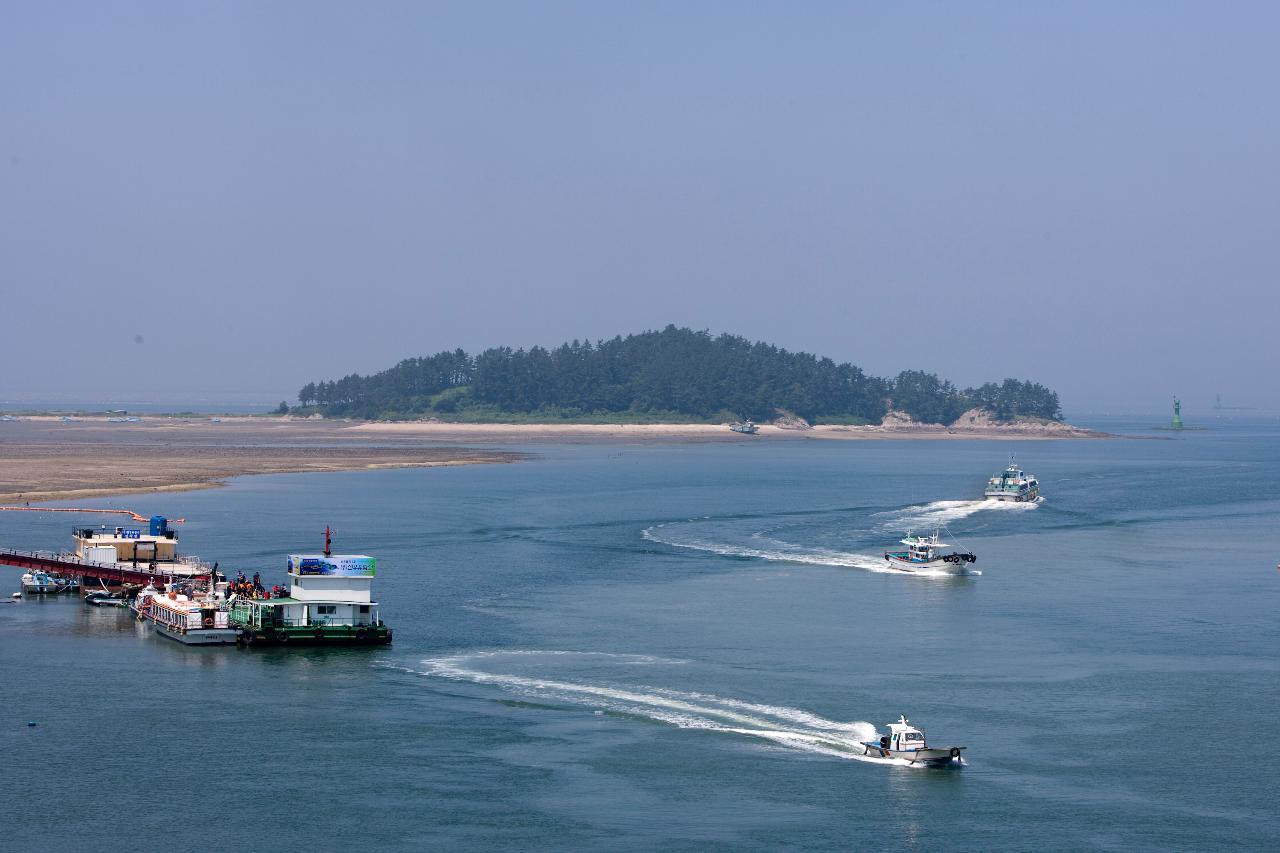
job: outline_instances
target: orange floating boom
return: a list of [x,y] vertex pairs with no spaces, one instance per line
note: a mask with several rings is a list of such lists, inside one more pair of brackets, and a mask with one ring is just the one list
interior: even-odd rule
[[[140,515],[130,510],[122,509],[61,508],[51,507],[7,506],[0,506],[0,511],[62,512],[67,513],[92,513],[126,515],[130,516],[131,520],[142,522],[148,521],[149,517]],[[178,524],[185,523],[186,519],[168,519],[169,523]]]

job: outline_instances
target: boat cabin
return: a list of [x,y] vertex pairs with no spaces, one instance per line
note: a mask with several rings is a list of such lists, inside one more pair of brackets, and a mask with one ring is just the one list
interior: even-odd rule
[[898,751],[913,751],[927,748],[925,734],[917,728],[910,725],[905,715],[900,715],[899,721],[889,725],[890,733],[887,739],[889,743],[887,748]]
[[936,533],[933,537],[917,536],[910,536],[899,541],[908,548],[906,552],[895,552],[896,557],[913,562],[925,563],[934,559],[936,550],[947,546],[946,543],[939,542]]
[[376,573],[376,559],[363,555],[337,555],[295,554],[288,557],[289,596],[280,598],[237,602],[248,610],[242,618],[250,627],[307,628],[375,626],[379,624],[378,605],[371,597],[371,585]]

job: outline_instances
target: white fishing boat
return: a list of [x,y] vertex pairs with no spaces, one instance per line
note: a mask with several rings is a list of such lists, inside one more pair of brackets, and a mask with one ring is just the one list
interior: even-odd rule
[[939,533],[935,531],[932,536],[909,536],[901,540],[901,544],[907,546],[905,551],[888,551],[884,555],[889,567],[906,572],[964,574],[967,565],[976,562],[976,556],[968,552],[960,552],[942,553],[942,549],[950,547],[947,543],[939,541]]
[[191,596],[171,589],[165,593],[149,587],[140,593],[134,607],[140,618],[153,625],[157,633],[188,645],[214,645],[235,643],[240,632],[230,625],[225,599],[215,595]]
[[731,431],[742,434],[754,435],[759,432],[758,426],[752,421],[747,420],[733,423],[729,427]]
[[985,498],[991,500],[1017,502],[1034,502],[1040,498],[1039,483],[1035,476],[1026,473],[1016,465],[1016,461],[1012,459],[1009,466],[1000,474],[989,479],[984,494]]
[[865,755],[905,760],[910,763],[932,767],[938,767],[961,763],[961,753],[967,747],[957,746],[938,748],[930,748],[927,744],[925,733],[918,728],[911,725],[905,715],[901,715],[897,722],[889,724],[889,734],[881,737],[877,740],[862,742]]

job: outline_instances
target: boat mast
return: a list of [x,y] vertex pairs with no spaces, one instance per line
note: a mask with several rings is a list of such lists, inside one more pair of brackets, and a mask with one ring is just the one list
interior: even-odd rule
[[332,532],[329,526],[326,524],[325,533],[325,545],[323,553],[325,557],[331,556],[331,536]]

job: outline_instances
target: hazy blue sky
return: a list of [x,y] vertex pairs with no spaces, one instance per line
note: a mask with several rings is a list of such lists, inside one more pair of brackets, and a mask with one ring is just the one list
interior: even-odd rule
[[677,324],[741,334],[854,362],[879,375],[920,367],[968,384],[1015,375],[1058,388],[1068,410],[1161,409],[1176,391],[1195,409],[1223,398],[1279,407],[1280,273],[1280,3],[348,3],[0,2],[0,251],[4,361],[0,398],[145,392],[153,397],[291,398],[305,381],[385,368],[401,358],[455,347],[548,344]]

